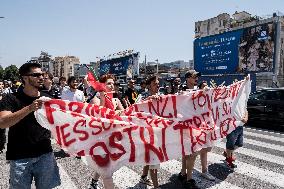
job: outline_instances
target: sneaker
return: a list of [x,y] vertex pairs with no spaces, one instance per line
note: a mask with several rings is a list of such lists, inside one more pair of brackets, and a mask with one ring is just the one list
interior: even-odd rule
[[200,188],[196,185],[196,181],[193,179],[189,179],[191,180],[187,180],[185,183],[185,188],[188,189],[198,189]]
[[187,177],[187,176],[185,173],[184,175],[180,172],[178,175],[178,181],[179,179],[182,183],[186,181]]
[[202,176],[208,180],[213,181],[215,181],[217,179],[207,171],[208,172],[202,173],[201,174]]
[[96,180],[92,179],[91,184],[90,184],[88,189],[100,189],[99,185],[98,184],[98,180]]
[[[223,156],[227,158],[227,154],[226,151],[223,151]],[[232,161],[235,161],[236,159],[236,157],[234,156],[232,156]]]
[[154,184],[146,177],[142,178],[144,177],[141,177],[139,182],[143,184],[145,184],[149,186],[152,186]]
[[233,169],[237,167],[233,162],[233,159],[231,158],[226,158],[226,162],[229,167]]

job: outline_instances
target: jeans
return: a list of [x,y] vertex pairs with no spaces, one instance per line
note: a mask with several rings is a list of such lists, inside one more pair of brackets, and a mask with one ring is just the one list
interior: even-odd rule
[[54,156],[53,153],[47,153],[35,158],[28,158],[16,160],[10,160],[10,189],[30,189],[31,187],[32,179],[34,178],[36,189],[50,189],[55,187],[61,184],[59,173],[59,169]]

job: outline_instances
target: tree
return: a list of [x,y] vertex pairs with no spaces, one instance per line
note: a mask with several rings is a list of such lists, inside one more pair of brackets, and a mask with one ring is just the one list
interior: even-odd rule
[[13,81],[15,80],[19,80],[20,76],[19,78],[19,72],[18,68],[14,65],[9,65],[11,66],[6,67],[4,71],[4,78],[5,80],[9,80]]
[[4,74],[4,70],[2,66],[0,64],[0,80],[3,80]]

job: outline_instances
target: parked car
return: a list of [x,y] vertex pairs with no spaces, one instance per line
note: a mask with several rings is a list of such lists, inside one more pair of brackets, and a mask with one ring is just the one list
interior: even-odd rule
[[249,125],[257,127],[258,125],[261,126],[271,127],[276,126],[283,126],[284,128],[284,89],[282,88],[265,88],[267,89],[262,89],[251,94],[248,101],[248,106],[249,118],[248,123]]

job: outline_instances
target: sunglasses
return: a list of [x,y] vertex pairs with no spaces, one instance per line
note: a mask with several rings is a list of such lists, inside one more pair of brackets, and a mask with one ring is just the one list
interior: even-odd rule
[[43,76],[45,74],[43,73],[30,73],[32,74],[27,74],[26,76],[39,77]]

